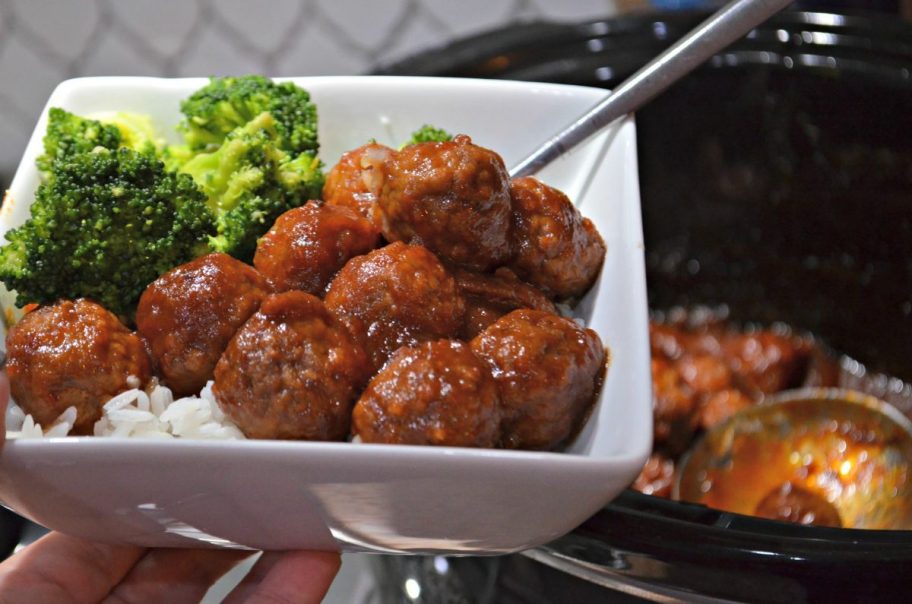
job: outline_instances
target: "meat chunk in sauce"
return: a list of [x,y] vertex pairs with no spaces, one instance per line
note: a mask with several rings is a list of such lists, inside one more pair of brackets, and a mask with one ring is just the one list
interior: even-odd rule
[[723,340],[723,353],[730,361],[734,369],[743,376],[755,388],[764,393],[770,393],[798,386],[807,371],[811,350],[807,342],[768,331],[761,331],[756,333],[733,334]]
[[507,448],[524,449],[552,449],[564,443],[580,426],[598,394],[605,368],[606,353],[598,336],[594,331],[580,327],[574,321],[543,311],[519,309],[504,316],[471,341],[472,351],[488,364],[500,388],[504,411],[502,444]]
[[523,279],[543,290],[556,299],[579,297],[590,288],[599,274],[606,250],[604,242],[591,221],[583,217],[565,194],[533,177],[524,177],[512,180],[511,189],[513,222],[512,241],[515,255],[509,266]]
[[650,456],[640,474],[632,485],[633,489],[648,495],[654,495],[659,497],[670,498],[672,494],[672,489],[675,478],[675,467],[674,460],[660,453],[653,452]]
[[335,273],[351,258],[368,252],[378,245],[380,233],[369,221],[353,210],[345,206],[322,205],[310,200],[306,205],[284,212],[269,230],[258,242],[253,262],[257,270],[267,278],[275,291],[301,290],[320,297]]
[[401,346],[413,346],[423,341],[457,337],[462,326],[465,312],[465,304],[455,280],[434,254],[422,246],[397,242],[350,260],[337,274],[328,287],[325,302],[330,311],[343,318],[355,335],[363,342],[376,372],[393,352]]
[[555,306],[540,290],[522,281],[509,269],[499,268],[493,274],[481,273],[459,269],[454,271],[455,278],[466,301],[466,312],[462,335],[465,340],[470,340],[507,313],[522,308],[529,308],[557,314]]
[[468,136],[459,135],[450,142],[412,144],[386,160],[383,189],[378,202],[382,218],[382,231],[387,240],[423,244],[446,262],[482,271],[502,265],[511,254],[509,235],[511,217],[508,173],[502,159],[494,152],[473,144]]
[[329,312],[318,298],[299,290],[268,296],[258,310],[234,336],[216,366],[213,392],[220,407],[248,438],[324,440],[342,440],[348,435],[352,407],[370,374],[366,353],[341,322]]
[[76,407],[77,417],[72,432],[76,434],[91,434],[94,423],[101,418],[103,404],[110,398],[123,391],[143,385],[150,379],[150,361],[140,338],[124,326],[117,317],[96,303],[83,299],[72,301],[66,300],[28,312],[10,331],[7,337],[7,369],[12,397],[21,408],[46,428],[70,406]]
[[799,524],[839,528],[843,526],[838,510],[828,501],[819,494],[798,486],[790,482],[786,483],[770,491],[757,505],[754,515],[764,518],[790,522]]
[[379,228],[380,220],[377,210],[377,200],[383,185],[384,163],[395,151],[387,146],[376,143],[369,143],[343,154],[338,162],[327,174],[321,197],[326,205],[347,207],[357,212]]
[[265,279],[252,267],[224,254],[212,253],[174,268],[149,285],[140,298],[136,318],[138,331],[148,344],[156,371],[178,397],[198,393],[213,376],[215,365],[231,338],[240,327],[258,308],[269,289]]
[[360,437],[363,442],[455,446],[494,447],[499,438],[500,420],[500,400],[497,386],[488,367],[474,355],[467,344],[450,340],[440,340],[398,349],[379,373],[372,379],[356,404],[353,414],[353,434]]

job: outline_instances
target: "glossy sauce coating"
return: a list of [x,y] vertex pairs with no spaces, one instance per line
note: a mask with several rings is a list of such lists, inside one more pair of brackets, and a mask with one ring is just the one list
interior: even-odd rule
[[352,407],[370,374],[366,354],[341,322],[332,315],[318,298],[299,290],[268,296],[259,309],[234,336],[216,366],[213,391],[220,407],[249,438],[321,440],[342,440],[348,435]]
[[450,340],[439,340],[398,349],[381,370],[370,382],[355,407],[353,414],[353,434],[359,436],[363,442],[451,446],[493,447],[499,441],[500,405],[498,388],[487,366],[474,355],[467,344]]
[[376,143],[369,143],[343,154],[337,164],[327,173],[322,195],[325,204],[333,206],[343,206],[354,210],[379,228],[380,222],[376,204],[383,184],[384,163],[395,151],[387,146]]
[[531,449],[552,449],[561,444],[577,429],[595,400],[605,368],[606,353],[598,336],[594,331],[580,327],[574,321],[543,311],[520,309],[505,315],[470,342],[473,352],[488,364],[500,388],[504,411],[502,445],[508,448]]
[[504,263],[511,254],[509,235],[511,217],[508,173],[502,159],[494,152],[473,144],[468,136],[461,135],[448,142],[412,144],[387,159],[383,188],[378,203],[381,211],[383,235],[390,241],[402,241],[425,245],[446,262],[479,270],[491,269]]
[[552,302],[538,289],[522,281],[510,269],[500,268],[493,273],[479,273],[458,268],[453,272],[460,290],[466,301],[466,312],[462,335],[465,340],[470,340],[507,313],[520,308],[529,308],[557,314],[557,310]]
[[198,393],[213,376],[214,367],[232,336],[257,309],[269,288],[264,278],[253,268],[225,254],[212,253],[174,268],[149,285],[140,298],[136,318],[138,332],[148,342],[156,371],[178,397]]
[[754,515],[765,518],[776,520],[782,520],[798,524],[842,528],[842,522],[836,508],[821,495],[788,482],[772,490],[757,505]]
[[268,279],[275,292],[298,290],[321,296],[333,276],[352,257],[363,254],[373,249],[379,242],[380,232],[366,219],[347,206],[322,205],[310,200],[306,205],[288,211],[281,215],[270,229],[258,242],[253,261],[255,268]]
[[579,297],[590,288],[599,274],[605,255],[605,244],[591,221],[583,217],[565,194],[531,176],[514,179],[511,184],[512,212],[513,219],[512,240],[515,256],[509,265],[520,277],[558,299]]
[[7,368],[13,400],[46,429],[70,406],[76,407],[77,416],[73,434],[90,434],[94,424],[101,416],[101,408],[107,400],[122,391],[145,384],[150,379],[150,363],[141,339],[125,327],[117,317],[94,302],[79,298],[75,301],[63,301],[28,312],[10,331],[7,337]]
[[364,344],[375,370],[380,368],[392,352],[402,346],[412,346],[423,341],[456,337],[462,326],[465,310],[465,304],[454,279],[433,253],[421,246],[397,242],[351,260],[341,269],[328,287],[325,302],[330,311],[343,318],[353,332]]

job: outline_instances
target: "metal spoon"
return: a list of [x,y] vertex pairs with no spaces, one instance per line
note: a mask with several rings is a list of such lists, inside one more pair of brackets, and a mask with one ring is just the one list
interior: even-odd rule
[[872,529],[912,529],[912,422],[892,406],[874,397],[849,390],[812,388],[781,392],[760,404],[738,412],[706,432],[679,462],[673,497],[733,512],[801,523]]
[[512,178],[534,174],[615,120],[639,108],[686,74],[789,4],[792,0],[733,0],[614,89],[611,94],[542,145],[509,171]]

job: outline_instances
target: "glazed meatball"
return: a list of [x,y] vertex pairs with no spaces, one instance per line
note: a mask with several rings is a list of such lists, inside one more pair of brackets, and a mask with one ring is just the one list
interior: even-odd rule
[[76,407],[77,417],[72,430],[73,434],[91,434],[94,423],[101,418],[103,403],[118,393],[145,384],[150,377],[150,362],[141,339],[125,327],[116,316],[94,302],[79,298],[75,301],[63,301],[28,312],[10,331],[7,338],[7,368],[12,396],[19,406],[45,428],[54,421],[70,406]]
[[459,269],[453,271],[457,283],[466,301],[466,314],[461,336],[466,340],[470,340],[508,312],[521,308],[530,308],[557,314],[556,309],[549,299],[540,291],[534,287],[519,280],[513,272],[505,268],[499,268],[492,274],[485,274]]
[[605,370],[606,352],[598,336],[594,331],[580,327],[574,321],[546,312],[521,308],[504,316],[471,341],[471,350],[489,365],[500,388],[504,412],[502,443],[506,448],[537,449],[552,449],[565,442],[578,429],[597,396]]
[[381,144],[370,143],[343,154],[338,163],[327,173],[322,195],[324,201],[327,205],[347,207],[358,212],[373,224],[379,225],[380,221],[376,209],[377,200],[383,184],[383,164],[396,151]]
[[439,340],[398,349],[379,373],[373,377],[355,406],[352,418],[354,434],[364,442],[381,443],[457,446],[493,447],[499,439],[500,405],[498,389],[488,367],[474,355],[467,344],[450,340]]
[[683,378],[675,365],[662,358],[653,358],[651,364],[652,377],[654,392],[654,441],[676,454],[682,452],[689,444],[694,434],[697,424],[695,414],[698,408],[699,398]]
[[674,460],[654,451],[650,456],[640,474],[632,485],[633,489],[644,494],[667,498],[671,497],[673,484],[675,476],[675,467]]
[[761,331],[756,333],[741,334],[733,333],[723,340],[722,346],[724,354],[735,371],[744,377],[751,386],[764,393],[770,393],[799,386],[807,371],[811,354],[810,344],[797,338],[793,338],[768,331]]
[[582,217],[566,195],[531,176],[513,180],[510,187],[513,219],[512,242],[515,255],[510,265],[521,278],[540,288],[557,299],[580,297],[593,285],[600,271],[605,253],[605,244],[591,221]]
[[393,351],[402,346],[412,346],[423,341],[456,337],[462,327],[465,305],[454,278],[444,267],[433,253],[421,246],[397,242],[350,260],[337,274],[328,288],[325,301],[330,311],[341,317],[364,345],[370,357],[374,370],[379,369]]
[[759,517],[807,525],[841,528],[843,525],[838,510],[821,495],[796,485],[789,481],[770,491],[757,505],[754,514]]
[[310,200],[306,205],[284,212],[269,230],[258,242],[253,262],[257,270],[270,281],[274,291],[302,290],[320,297],[335,273],[352,257],[366,253],[376,247],[379,241],[379,231],[367,220],[348,207],[340,206],[322,205]]
[[136,318],[138,331],[148,344],[156,371],[178,397],[198,393],[212,377],[215,365],[233,335],[256,310],[268,290],[267,282],[255,269],[225,254],[213,253],[193,260],[167,272],[147,287],[139,301]]
[[503,264],[511,254],[509,236],[511,216],[508,173],[502,159],[494,152],[472,144],[470,137],[461,135],[448,142],[414,144],[391,156],[386,162],[384,184],[378,203],[381,213],[383,235],[389,240],[423,244],[445,261],[477,270],[486,270]]
[[248,438],[275,439],[340,440],[348,435],[352,407],[370,374],[366,354],[341,322],[329,312],[319,298],[299,290],[267,296],[259,309],[234,336],[216,366],[213,392],[220,407]]

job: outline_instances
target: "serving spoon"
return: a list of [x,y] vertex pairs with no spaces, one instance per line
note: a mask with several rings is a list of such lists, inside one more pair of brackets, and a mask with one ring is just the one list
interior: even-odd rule
[[680,460],[672,497],[732,512],[808,524],[867,529],[912,529],[912,422],[894,407],[872,396],[851,390],[811,388],[785,391],[733,415],[707,431]]
[[623,82],[605,98],[549,139],[510,170],[511,178],[535,174],[554,160],[566,153],[617,119],[639,108],[699,65],[789,4],[792,0],[732,0],[694,29]]

